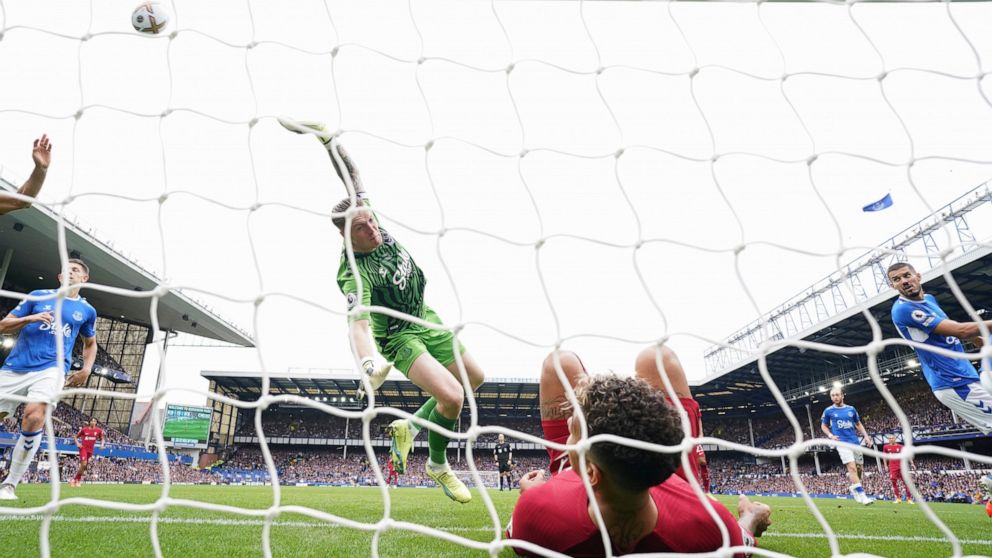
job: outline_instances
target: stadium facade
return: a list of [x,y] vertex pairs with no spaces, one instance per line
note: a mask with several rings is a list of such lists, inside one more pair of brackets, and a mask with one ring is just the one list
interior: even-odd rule
[[[120,394],[135,394],[140,380],[146,349],[156,338],[152,325],[150,293],[162,283],[160,279],[95,236],[81,225],[64,219],[67,256],[82,258],[90,268],[90,284],[133,292],[133,297],[93,288],[84,289],[82,294],[98,312],[97,337],[99,352],[94,372],[85,387]],[[32,207],[0,216],[0,285],[4,291],[0,297],[0,312],[6,315],[20,300],[9,295],[57,286],[60,267],[58,234],[59,214],[36,202]],[[228,323],[182,292],[171,291],[159,299],[157,307],[158,329],[165,332],[180,332],[243,346],[253,346],[249,335]],[[127,432],[133,414],[134,400],[110,396],[74,395],[61,401],[121,432]],[[7,357],[16,337],[12,336],[0,343],[0,362]],[[0,174],[0,189],[16,191],[13,181]],[[79,344],[74,353],[79,354]]]

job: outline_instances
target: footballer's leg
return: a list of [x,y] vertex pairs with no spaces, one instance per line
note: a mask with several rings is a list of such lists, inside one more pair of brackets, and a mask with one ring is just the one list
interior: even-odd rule
[[39,448],[43,431],[44,418],[47,407],[47,403],[33,402],[26,403],[21,425],[21,432],[12,452],[8,475],[0,485],[0,500],[16,500],[15,490],[20,481]]
[[[413,383],[430,394],[436,401],[435,407],[430,413],[428,421],[447,430],[453,431],[462,407],[464,396],[462,387],[444,366],[428,353],[424,352],[417,357],[410,368],[408,376]],[[428,434],[429,458],[426,465],[426,474],[438,483],[450,498],[461,503],[468,503],[471,499],[471,494],[465,485],[452,473],[447,461],[446,454],[449,438],[440,433],[430,430]]]
[[[588,377],[586,370],[578,355],[569,351],[557,351],[549,354],[543,361],[539,387],[539,400],[541,421],[544,439],[552,442],[563,443],[567,441],[569,434],[567,420],[572,415],[565,388],[558,376],[556,362],[560,367],[568,384],[573,389]],[[549,447],[547,451],[549,455],[549,471],[553,476],[568,466],[567,452],[560,451]]]

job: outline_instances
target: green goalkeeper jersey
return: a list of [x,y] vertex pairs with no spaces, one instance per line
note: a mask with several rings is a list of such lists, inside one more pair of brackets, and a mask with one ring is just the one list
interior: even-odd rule
[[[363,289],[361,303],[366,306],[382,306],[420,318],[424,318],[427,307],[424,303],[424,294],[426,279],[423,272],[404,248],[385,230],[380,227],[383,243],[370,253],[355,253],[355,260]],[[370,319],[374,338],[380,341],[414,324],[408,321],[366,311],[354,316],[352,320]],[[348,311],[358,305],[358,283],[349,264],[346,251],[343,247],[337,279],[340,289],[347,299]]]

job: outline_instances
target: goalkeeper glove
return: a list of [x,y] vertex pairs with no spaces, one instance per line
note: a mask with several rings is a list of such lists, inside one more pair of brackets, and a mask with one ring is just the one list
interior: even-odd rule
[[365,388],[365,378],[367,378],[372,391],[377,390],[384,382],[389,373],[393,367],[393,363],[387,363],[382,366],[377,368],[372,358],[367,358],[362,360],[360,367],[364,376],[359,382],[360,385],[356,391],[356,397],[360,400],[364,399],[366,395]]

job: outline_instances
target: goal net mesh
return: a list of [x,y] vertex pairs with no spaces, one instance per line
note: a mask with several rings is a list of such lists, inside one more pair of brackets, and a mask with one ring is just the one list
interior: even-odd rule
[[[273,555],[272,527],[282,514],[303,514],[322,524],[374,532],[369,553],[377,557],[381,535],[393,529],[417,532],[495,555],[512,545],[549,557],[554,552],[504,538],[505,523],[488,494],[496,478],[477,469],[471,448],[479,435],[503,432],[525,442],[546,443],[536,436],[486,425],[473,394],[466,394],[471,421],[452,437],[466,443],[468,477],[491,521],[486,541],[441,526],[393,519],[390,494],[369,439],[373,419],[410,413],[371,405],[354,412],[302,397],[269,395],[269,374],[295,365],[293,355],[316,354],[349,367],[344,301],[334,281],[341,239],[330,222],[331,208],[345,193],[315,140],[282,131],[276,116],[323,121],[355,158],[382,223],[408,247],[431,281],[427,299],[493,378],[536,374],[543,356],[556,347],[576,350],[598,370],[630,365],[638,348],[655,343],[677,349],[692,378],[704,375],[703,350],[716,344],[756,360],[762,378],[797,435],[786,447],[770,450],[715,438],[687,437],[678,447],[660,447],[614,436],[602,440],[670,453],[708,443],[791,464],[791,477],[834,554],[841,554],[836,534],[804,487],[797,460],[813,445],[767,367],[766,354],[788,344],[827,354],[867,354],[871,377],[907,433],[907,417],[883,383],[875,357],[904,340],[880,339],[876,316],[863,314],[876,342],[857,348],[810,343],[766,330],[758,346],[745,349],[722,340],[731,329],[759,318],[789,294],[832,272],[843,275],[848,261],[987,178],[992,119],[985,65],[992,54],[988,3],[747,2],[447,2],[163,2],[172,17],[164,34],[144,37],[129,29],[129,3],[71,2],[40,6],[0,1],[0,151],[9,165],[22,156],[23,139],[47,131],[55,140],[55,163],[38,203],[58,213],[60,232],[77,220],[164,279],[158,290],[136,294],[93,283],[86,288],[145,298],[153,308],[171,289],[198,298],[246,329],[256,345],[255,366],[264,372],[261,399],[245,403],[171,381],[172,361],[160,364],[165,386],[152,394],[155,403],[193,392],[255,412],[256,435],[271,482],[272,506],[252,509],[173,497],[167,465],[159,498],[146,504],[64,497],[55,481],[47,504],[32,508],[0,507],[0,516],[41,514],[41,553],[50,555],[49,531],[58,511],[69,504],[151,514],[150,538],[160,557],[159,516],[171,508],[193,508],[261,520],[263,555]],[[284,502],[261,414],[274,403],[294,403],[362,423],[366,451],[382,494],[383,516],[373,523]],[[932,259],[937,270],[965,244],[946,223],[935,231],[941,250],[904,252],[911,261]],[[990,465],[990,457],[907,442],[903,462],[928,452]],[[962,543],[912,487],[920,507],[960,556]],[[860,207],[891,193],[898,210],[865,216]],[[167,460],[159,423],[153,428],[163,466]],[[56,250],[64,263],[70,250],[62,233]],[[93,390],[66,390],[106,397],[137,397]],[[702,504],[717,517],[697,483],[691,483]],[[735,553],[725,532],[721,557]],[[976,320],[964,292],[954,295]],[[23,299],[26,293],[1,291],[3,297]]]

